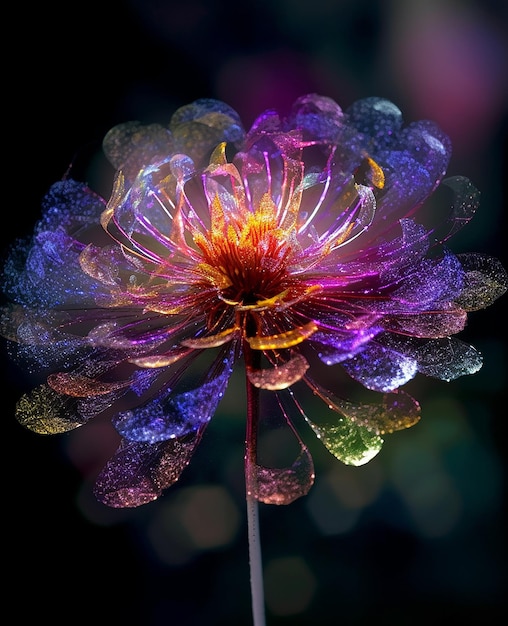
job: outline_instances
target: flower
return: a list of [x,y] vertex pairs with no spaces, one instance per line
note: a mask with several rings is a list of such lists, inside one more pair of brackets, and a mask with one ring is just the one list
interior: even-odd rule
[[[419,373],[449,381],[482,367],[477,350],[454,336],[464,328],[468,312],[486,307],[508,289],[507,274],[496,259],[482,254],[452,254],[445,242],[473,217],[480,195],[468,179],[458,176],[444,179],[451,151],[450,141],[434,123],[424,120],[404,126],[400,109],[380,97],[360,100],[344,111],[332,99],[312,94],[297,99],[287,119],[270,110],[262,114],[247,133],[237,113],[221,101],[202,99],[176,110],[168,126],[131,122],[114,127],[103,140],[104,152],[116,170],[112,194],[107,202],[84,184],[68,178],[53,185],[43,202],[43,213],[30,243],[15,246],[6,265],[4,290],[13,302],[2,311],[2,333],[17,346],[17,357],[46,380],[17,402],[17,419],[26,427],[40,433],[60,433],[79,427],[97,415],[109,415],[121,438],[120,447],[97,478],[95,493],[100,501],[114,507],[134,507],[153,500],[177,480],[189,462],[240,361],[244,363],[247,395],[246,478],[248,494],[262,502],[286,504],[307,493],[315,479],[312,458],[299,433],[308,424],[331,453],[347,464],[362,465],[379,452],[386,434],[412,426],[420,419],[420,405],[400,388]],[[260,463],[258,432],[278,412],[299,446],[290,467],[272,467]],[[372,401],[358,400],[357,385],[372,391]],[[309,397],[324,400],[321,410],[314,401],[305,407]]]

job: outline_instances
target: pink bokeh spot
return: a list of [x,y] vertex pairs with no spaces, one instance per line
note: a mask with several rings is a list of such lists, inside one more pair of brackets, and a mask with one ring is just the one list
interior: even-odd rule
[[399,18],[398,31],[393,38],[391,63],[398,69],[398,79],[412,103],[416,115],[435,120],[448,134],[457,150],[474,152],[498,123],[503,111],[507,104],[508,85],[505,60],[507,56],[506,44],[493,26],[481,20],[480,16],[464,12],[460,14],[441,8],[422,11],[408,11],[405,17]]

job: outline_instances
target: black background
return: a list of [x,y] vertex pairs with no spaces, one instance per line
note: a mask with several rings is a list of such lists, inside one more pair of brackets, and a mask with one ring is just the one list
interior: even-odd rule
[[[97,153],[103,135],[113,124],[132,119],[165,121],[177,107],[200,97],[217,97],[237,108],[247,127],[264,108],[287,108],[297,96],[314,91],[333,97],[344,108],[360,96],[386,96],[401,106],[407,121],[432,116],[450,135],[456,147],[448,173],[467,175],[482,190],[482,205],[472,224],[456,239],[459,249],[485,251],[506,261],[507,24],[505,2],[493,2],[437,3],[432,23],[411,19],[410,3],[341,0],[237,2],[111,0],[92,2],[14,8],[4,24],[4,108],[3,227],[0,233],[2,255],[15,238],[29,234],[39,214],[40,200],[50,185],[64,175],[70,163],[92,177],[98,190],[107,194],[111,174]],[[359,481],[379,477],[377,492],[360,510],[351,527],[326,534],[315,523],[305,500],[286,507],[260,507],[264,563],[303,563],[310,573],[314,591],[303,608],[294,610],[298,580],[271,578],[269,595],[289,597],[286,610],[267,608],[267,624],[398,624],[442,623],[451,618],[467,623],[501,624],[506,574],[506,517],[504,509],[507,471],[506,420],[506,297],[487,310],[473,314],[463,337],[484,352],[485,364],[480,373],[448,384],[425,380],[414,384],[426,418],[416,428],[393,436]],[[228,406],[216,415],[192,463],[172,493],[163,497],[177,508],[178,493],[199,485],[223,485],[237,508],[239,528],[227,545],[197,551],[182,564],[161,558],[150,539],[168,509],[159,501],[135,511],[109,513],[91,502],[89,478],[98,468],[100,453],[89,452],[90,436],[40,437],[22,429],[14,420],[14,404],[30,383],[2,351],[3,461],[4,596],[17,623],[47,620],[56,625],[85,621],[140,626],[241,625],[251,621],[246,526],[241,494],[243,421],[228,413]],[[354,487],[356,478],[311,442],[319,475],[341,475]],[[447,526],[436,496],[442,486],[457,502]],[[82,445],[82,459],[77,463],[75,449]],[[341,514],[330,505],[330,516]]]

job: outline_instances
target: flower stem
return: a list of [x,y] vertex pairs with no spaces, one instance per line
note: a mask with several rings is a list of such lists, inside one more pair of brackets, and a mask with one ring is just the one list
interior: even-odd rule
[[248,536],[249,546],[249,555],[252,608],[254,626],[265,626],[264,594],[263,583],[262,560],[259,528],[258,507],[258,502],[256,498],[248,494],[247,499]]
[[[259,509],[257,497],[257,477],[256,473],[258,424],[259,420],[259,390],[246,377],[247,405],[246,443],[245,454],[245,474],[248,532],[249,559],[252,609],[254,626],[265,626],[265,611],[261,545],[259,526]],[[245,341],[244,350],[246,369],[255,365],[259,366],[259,353],[253,351]]]

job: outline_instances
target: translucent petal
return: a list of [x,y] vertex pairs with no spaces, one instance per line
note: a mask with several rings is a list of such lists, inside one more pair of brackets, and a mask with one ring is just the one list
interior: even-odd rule
[[483,309],[490,305],[508,290],[508,274],[497,259],[486,255],[469,253],[471,254],[463,254],[458,257],[465,271],[464,286],[459,298],[455,301],[469,311]]
[[84,183],[69,178],[57,182],[52,185],[42,201],[42,219],[35,225],[35,232],[36,236],[42,232],[51,231],[55,232],[59,230],[66,231],[76,240],[81,240],[83,233],[96,230],[99,218],[106,205],[106,201],[93,191]]
[[317,425],[307,418],[309,424],[326,448],[339,460],[348,465],[360,466],[366,464],[380,451],[383,444],[383,439],[365,427],[346,419],[340,418],[333,424]]
[[467,313],[461,309],[452,309],[449,311],[423,311],[408,315],[398,314],[395,316],[388,316],[384,318],[383,323],[384,328],[388,331],[394,331],[403,335],[410,335],[414,337],[425,338],[440,338],[455,334],[464,329],[467,319]]
[[316,346],[319,358],[327,365],[333,365],[344,361],[351,358],[363,349],[366,344],[370,342],[373,338],[383,330],[381,327],[367,327],[352,329],[348,332],[341,330],[331,330],[326,333],[319,331],[313,335],[310,341]]
[[[364,403],[347,401],[319,385],[306,376],[306,382],[315,394],[319,396],[326,404],[330,410],[336,413],[359,426],[365,427],[369,431],[380,436],[411,427],[420,420],[420,408],[418,404],[411,396],[400,390],[379,396],[375,403]],[[322,422],[318,423],[319,428],[328,428],[328,425],[337,426],[335,419],[329,416]]]
[[127,258],[118,247],[108,246],[101,248],[89,244],[80,254],[79,259],[80,268],[89,276],[111,287],[116,287],[120,281],[120,268],[128,268],[131,272],[135,269],[133,265],[129,263]]
[[181,340],[182,345],[196,349],[200,349],[218,347],[232,340],[239,328],[233,327],[212,335],[203,336],[185,339]]
[[244,132],[241,121],[236,111],[224,103],[217,100],[203,98],[182,107],[173,114],[169,126],[179,152],[186,154],[191,157],[197,166],[205,163],[214,148],[223,141],[237,143],[241,142],[244,136]]
[[183,438],[171,440],[153,444],[123,440],[117,452],[108,462],[97,478],[94,490],[95,495],[99,501],[109,506],[117,508],[135,507],[145,504],[158,498],[164,490],[174,484],[179,478],[182,472],[188,464],[201,438],[203,431],[203,427]]
[[138,367],[154,369],[164,367],[171,365],[189,354],[190,350],[183,348],[177,348],[161,354],[129,359],[129,362],[138,366]]
[[303,326],[295,328],[289,331],[269,336],[256,335],[251,337],[246,338],[252,348],[256,350],[270,350],[287,348],[295,346],[309,338],[318,328],[314,322],[309,322]]
[[[362,282],[362,287],[369,286],[369,277],[373,280],[378,276],[381,285],[386,286],[403,279],[406,271],[425,258],[430,246],[429,242],[428,231],[421,225],[409,218],[402,218],[395,226],[392,222],[390,236],[381,238],[372,243],[370,248],[371,239],[376,233],[381,235],[376,222],[367,229],[366,233],[340,249],[337,256],[331,255],[320,264],[331,273],[334,268],[327,263],[335,261],[335,268],[339,267],[345,278],[350,280],[354,278]],[[359,286],[352,281],[351,287],[355,289]]]
[[130,385],[130,381],[108,382],[104,382],[90,377],[75,373],[59,372],[48,376],[48,385],[58,393],[75,397],[85,397],[110,394],[112,392]]
[[[94,294],[102,290],[102,286],[90,277],[83,273],[79,264],[77,251],[73,249],[73,240],[61,231],[41,233],[34,242],[27,259],[26,268],[19,280],[17,299],[26,304],[38,304],[45,307],[54,307],[80,303],[84,306],[95,304]],[[42,281],[45,285],[45,290],[39,289]]]
[[301,354],[295,354],[291,359],[272,368],[260,369],[247,368],[247,375],[250,382],[256,387],[271,390],[279,390],[284,389],[295,383],[296,381],[300,380],[309,367],[307,360]]
[[455,255],[448,253],[440,260],[426,259],[414,264],[410,269],[406,269],[402,280],[399,286],[391,292],[390,298],[401,302],[410,309],[417,305],[420,311],[429,304],[446,300],[450,301],[461,292],[463,281],[463,270],[461,264]]
[[[17,309],[15,321],[19,324],[15,330],[16,350],[16,358],[32,371],[42,369],[54,369],[65,367],[69,360],[80,360],[91,354],[92,349],[87,340],[61,331],[59,325],[66,320],[68,314],[52,315],[51,312]],[[39,315],[43,319],[38,319]]]
[[[101,285],[82,272],[78,260],[84,244],[80,241],[96,235],[100,238],[103,234],[99,225],[99,216],[105,206],[104,201],[94,194],[86,185],[70,180],[54,183],[43,202],[43,217],[35,227],[35,235],[30,244],[20,244],[13,248],[4,268],[5,280],[4,290],[12,299],[27,306],[52,307],[81,304],[86,307],[94,304],[96,293],[104,293]],[[45,289],[40,289],[42,282]]]
[[348,120],[356,129],[374,139],[378,145],[390,145],[394,139],[394,135],[402,126],[403,120],[401,111],[395,104],[385,99],[376,97],[368,97],[357,101],[347,108],[345,112]]
[[[390,401],[384,396],[384,403],[380,405],[364,405],[347,402],[325,390],[307,377],[306,382],[314,393],[327,403],[328,407],[333,413],[323,417],[322,413],[314,419],[310,418],[297,399],[292,389],[288,394],[302,416],[325,446],[336,458],[349,465],[363,465],[372,459],[381,449],[383,442],[381,437],[382,431],[410,426],[414,419],[414,405],[397,408],[397,401]],[[387,412],[395,410],[390,416]],[[394,419],[396,412],[398,422]],[[301,394],[301,398],[305,398],[305,394]]]
[[417,350],[418,362],[418,369],[421,373],[441,379],[449,382],[461,376],[476,373],[482,367],[483,359],[480,353],[472,346],[454,337],[440,339],[431,341],[420,345]]
[[477,372],[482,367],[482,358],[480,353],[472,346],[454,337],[447,337],[427,340],[414,337],[407,337],[387,333],[377,340],[387,347],[392,354],[405,354],[409,359],[413,359],[416,364],[418,372],[449,382],[461,376]]
[[[257,499],[267,504],[288,504],[307,494],[314,481],[314,467],[311,455],[294,426],[289,413],[295,411],[295,405],[291,391],[287,389],[281,392],[263,391],[259,392],[259,420],[254,435],[248,426],[245,461],[246,490]],[[267,442],[271,439],[272,445],[267,447]],[[251,435],[255,437],[255,441],[251,439]]]
[[342,362],[342,366],[349,375],[366,387],[375,391],[386,392],[392,391],[405,384],[415,376],[418,370],[417,363],[415,359],[395,349],[380,345],[373,341],[366,346],[364,350],[349,359]]
[[312,458],[307,448],[303,446],[301,452],[292,465],[286,468],[271,468],[256,464],[252,466],[248,466],[247,485],[250,492],[256,499],[266,504],[286,505],[307,494],[314,481],[314,468]]
[[[240,116],[232,107],[221,101],[209,98],[202,98],[181,107],[171,116],[170,128],[174,129],[180,125],[192,122],[199,122],[212,128],[229,131],[236,133],[240,131],[242,124]],[[238,137],[233,137],[229,136],[224,139],[227,141],[237,141],[243,137],[241,131]]]
[[173,139],[168,129],[159,124],[144,125],[136,121],[131,121],[114,126],[105,136],[103,142],[103,150],[110,163],[118,170],[122,170],[127,178],[133,178],[141,168],[162,156],[166,156],[175,150]]
[[445,173],[447,169],[452,150],[451,142],[449,138],[434,122],[426,120],[421,120],[410,124],[401,131],[398,138],[398,145],[405,150],[429,172],[431,178],[436,181],[440,180]]
[[70,431],[84,424],[87,420],[80,418],[73,401],[60,395],[46,385],[41,385],[33,390],[28,394],[22,396],[16,406],[16,417],[21,425],[39,434],[55,434]]
[[343,123],[343,112],[339,105],[332,99],[314,94],[310,94],[297,99],[293,105],[291,113],[291,121],[297,128],[307,130],[312,136],[322,140],[336,141],[340,125]]
[[378,197],[378,207],[376,215],[379,232],[386,232],[392,229],[398,219],[409,216],[430,196],[436,185],[436,179],[417,161],[406,152],[407,151],[387,151],[381,154],[373,154],[376,159],[384,169],[386,180],[382,196]]
[[118,432],[124,437],[132,441],[147,442],[151,444],[173,438],[178,438],[197,430],[211,419],[224,393],[232,371],[233,355],[232,349],[227,357],[223,356],[217,359],[215,365],[210,368],[203,383],[195,389],[176,394],[173,389],[163,390],[156,398],[141,406],[117,414],[113,419],[113,424]]
[[447,188],[452,191],[451,211],[445,224],[448,230],[440,229],[436,229],[436,235],[441,243],[446,241],[466,225],[473,217],[480,203],[480,193],[471,182],[468,178],[461,176],[455,176],[444,179],[441,188],[443,189]]

